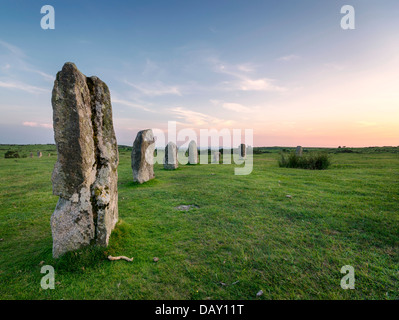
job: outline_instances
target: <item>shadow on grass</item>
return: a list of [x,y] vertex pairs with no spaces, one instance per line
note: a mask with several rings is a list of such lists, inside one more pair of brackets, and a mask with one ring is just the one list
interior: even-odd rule
[[123,182],[124,187],[131,188],[150,188],[158,185],[163,183],[164,182],[159,180],[155,178],[141,184],[137,182],[131,181],[124,183]]

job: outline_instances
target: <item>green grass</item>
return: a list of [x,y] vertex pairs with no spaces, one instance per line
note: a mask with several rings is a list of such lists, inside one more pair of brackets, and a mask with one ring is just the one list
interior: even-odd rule
[[[156,179],[142,185],[133,184],[129,148],[121,148],[119,172],[119,209],[120,221],[112,234],[109,248],[88,248],[68,254],[55,261],[51,254],[52,244],[50,218],[59,197],[52,196],[51,173],[56,159],[54,146],[0,146],[0,239],[0,299],[399,299],[399,159],[396,153],[340,153],[333,156],[331,169],[320,171],[278,168],[278,152],[254,155],[254,171],[248,176],[234,176],[234,165],[207,165],[181,166],[177,171],[165,171],[160,164],[155,166]],[[40,286],[42,262],[55,267],[56,290],[43,290]],[[341,268],[344,264],[355,267],[356,290],[344,290],[340,288]],[[44,158],[4,159],[4,154],[9,148],[27,154],[41,150]],[[135,257],[133,262],[106,260],[108,254]],[[199,206],[188,211],[179,211],[174,207],[191,204]],[[265,292],[263,296],[256,298],[258,290]]]

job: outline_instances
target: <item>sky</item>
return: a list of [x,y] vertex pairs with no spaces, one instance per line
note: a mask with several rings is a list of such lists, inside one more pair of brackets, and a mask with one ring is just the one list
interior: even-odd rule
[[[177,129],[253,129],[253,146],[290,146],[325,147],[399,146],[399,0],[302,0],[268,0],[134,1],[67,0],[60,1],[0,0],[0,144],[30,144],[53,143],[51,94],[56,74],[67,61],[73,62],[87,76],[96,75],[106,83],[111,91],[114,127],[119,145],[132,145],[138,131],[149,128],[167,130],[168,121],[177,121]],[[43,5],[52,5],[55,10],[55,30],[43,30],[39,24],[44,15],[39,12]],[[342,5],[352,5],[355,10],[355,30],[341,29]]]

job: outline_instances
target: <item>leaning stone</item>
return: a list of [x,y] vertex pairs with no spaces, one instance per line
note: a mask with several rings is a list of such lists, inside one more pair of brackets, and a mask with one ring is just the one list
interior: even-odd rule
[[133,144],[131,156],[131,165],[133,173],[133,181],[140,183],[140,184],[152,179],[155,177],[153,167],[154,160],[154,156],[155,140],[151,129],[139,131]]
[[189,143],[188,152],[188,163],[191,164],[197,164],[198,162],[198,151],[196,142],[193,140]]
[[170,170],[174,170],[178,168],[177,149],[177,147],[175,143],[171,142],[169,142],[165,149],[164,169]]
[[54,133],[58,157],[52,174],[53,194],[60,197],[55,210],[51,218],[51,223],[53,239],[53,256],[56,258],[68,251],[75,250],[92,243],[102,246],[107,246],[111,232],[118,219],[117,168],[119,161],[117,145],[112,119],[112,109],[109,90],[106,84],[96,77],[88,78],[81,73],[73,63],[66,63],[57,75],[54,85],[52,97]]

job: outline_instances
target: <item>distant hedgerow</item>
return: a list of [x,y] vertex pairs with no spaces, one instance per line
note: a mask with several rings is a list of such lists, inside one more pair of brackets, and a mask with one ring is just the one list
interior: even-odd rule
[[20,158],[20,156],[18,152],[16,151],[12,151],[10,150],[5,153],[5,158]]
[[327,153],[321,152],[310,152],[301,156],[298,155],[293,152],[289,154],[281,153],[281,157],[279,160],[279,166],[287,168],[298,168],[314,170],[325,170],[331,165],[331,161],[330,157]]

